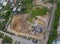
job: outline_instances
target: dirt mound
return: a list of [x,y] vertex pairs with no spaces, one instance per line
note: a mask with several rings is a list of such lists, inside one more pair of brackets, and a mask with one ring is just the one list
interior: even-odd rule
[[11,29],[12,29],[18,32],[23,31],[25,32],[26,30],[24,29],[27,29],[27,22],[25,17],[23,16],[14,16],[14,18],[12,20],[11,25]]

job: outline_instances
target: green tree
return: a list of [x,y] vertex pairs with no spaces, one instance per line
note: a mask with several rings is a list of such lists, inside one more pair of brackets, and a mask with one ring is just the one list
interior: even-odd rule
[[12,40],[13,41],[10,37],[6,36],[3,38],[3,43],[8,43],[12,44]]

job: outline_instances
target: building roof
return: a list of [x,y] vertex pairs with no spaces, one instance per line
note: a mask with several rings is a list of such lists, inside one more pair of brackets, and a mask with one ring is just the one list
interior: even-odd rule
[[2,6],[0,6],[0,11],[2,8]]
[[13,11],[16,11],[16,7],[15,8],[14,6]]
[[60,44],[60,41],[57,41],[56,44]]
[[52,44],[60,44],[60,41],[57,40],[57,41],[54,40]]
[[6,6],[7,4],[7,2],[3,2],[3,4],[1,5]]

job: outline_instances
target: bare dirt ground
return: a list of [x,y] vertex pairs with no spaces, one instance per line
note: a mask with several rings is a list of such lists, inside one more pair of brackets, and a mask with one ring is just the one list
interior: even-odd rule
[[27,20],[25,16],[21,15],[18,16],[17,14],[15,17],[14,15],[12,22],[11,23],[11,27],[10,25],[11,29],[12,29],[16,31],[17,32],[26,32],[26,31],[28,28]]
[[[10,31],[16,34],[17,35],[30,36],[34,38],[43,39],[44,38],[46,29],[44,28],[42,33],[38,33],[37,31],[36,35],[33,31],[32,33],[32,25],[34,24],[29,23],[27,19],[30,17],[27,15],[14,15],[12,21],[10,25],[10,30],[8,27],[8,31]],[[40,18],[36,20],[32,20],[38,22],[41,27],[42,24],[40,23],[44,21],[40,20],[42,19]],[[44,22],[43,24],[45,26],[46,26]],[[43,18],[43,17],[42,16],[42,18]]]

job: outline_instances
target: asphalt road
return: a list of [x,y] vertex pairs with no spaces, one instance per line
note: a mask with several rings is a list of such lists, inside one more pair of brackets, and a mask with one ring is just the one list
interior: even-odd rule
[[50,31],[52,27],[52,25],[54,18],[56,7],[56,3],[55,1],[51,9],[49,22],[47,28],[46,32],[45,39],[44,39],[40,41],[41,43],[42,44],[47,44],[48,39],[50,32]]
[[55,1],[51,9],[52,10],[50,15],[51,15],[48,27],[47,28],[46,37],[46,41],[47,43],[48,39],[50,33],[49,33],[52,27],[52,24],[54,20],[54,18],[56,7],[56,3]]
[[[32,42],[32,38],[31,40],[26,39],[13,35],[7,33],[2,31],[0,31],[0,33],[4,33],[3,34],[8,36],[13,39],[13,43],[11,44],[15,44],[15,41],[19,41],[24,44],[36,44]],[[40,42],[39,40],[37,44],[40,44]]]
[[[49,36],[49,32],[51,29],[52,23],[54,19],[55,11],[56,7],[56,3],[54,3],[51,9],[51,14],[49,15],[51,15],[49,23],[46,34],[46,39],[45,39],[41,41],[38,42],[42,42],[37,44],[47,44],[48,36]],[[10,37],[15,41],[15,40],[23,42],[27,44],[32,44],[32,40],[29,41],[29,40],[22,38],[19,37],[14,35],[11,35],[2,31],[0,31],[0,33],[2,33]],[[12,43],[14,44],[14,42]],[[44,42],[43,43],[43,41],[44,41]]]

